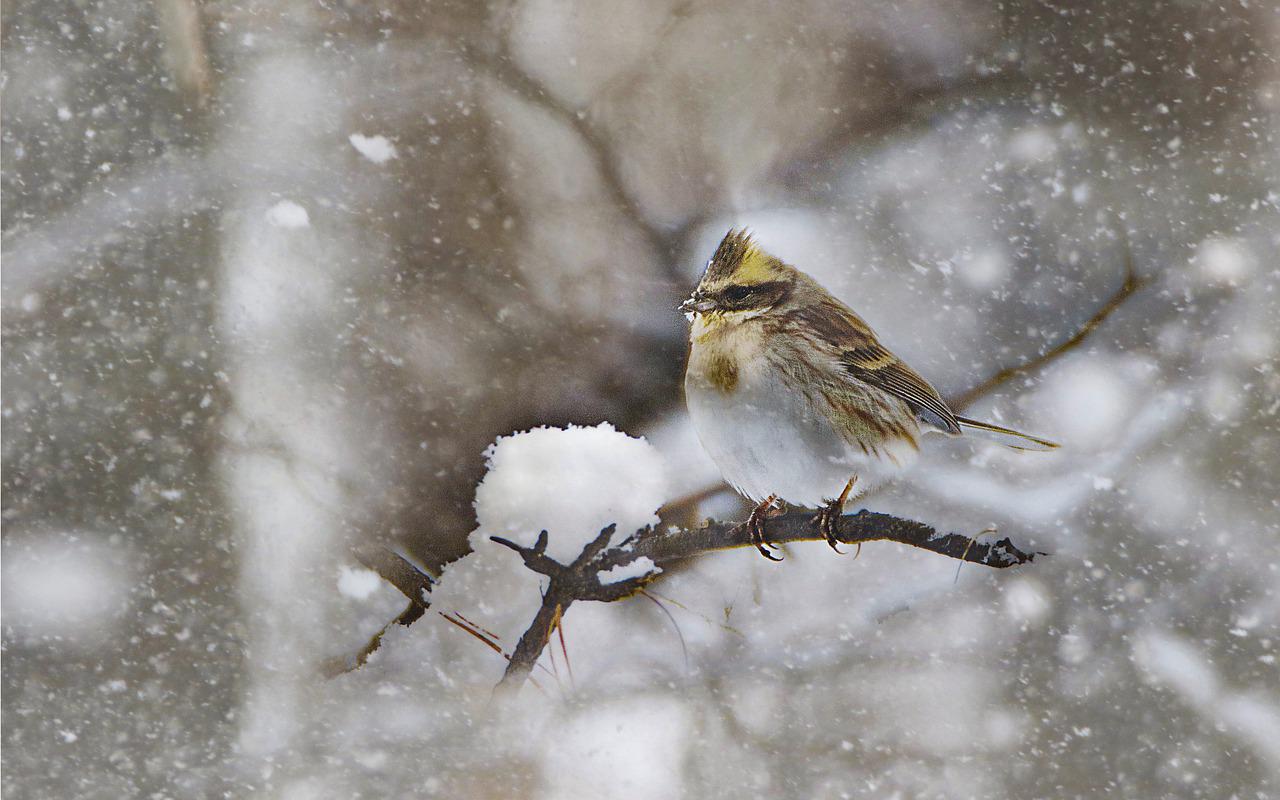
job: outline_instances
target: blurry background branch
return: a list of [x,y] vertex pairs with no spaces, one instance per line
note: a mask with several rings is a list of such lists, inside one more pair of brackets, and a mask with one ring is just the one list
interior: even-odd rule
[[985,381],[969,390],[948,400],[949,406],[960,411],[1014,378],[1028,375],[1046,366],[1074,349],[1099,327],[1135,293],[1147,283],[1147,279],[1138,274],[1131,250],[1126,239],[1123,254],[1125,271],[1123,283],[1099,309],[1096,313],[1068,338],[1036,357],[1021,364],[1001,369]]
[[603,188],[614,206],[641,233],[652,253],[666,268],[674,285],[684,280],[680,267],[680,249],[690,229],[702,220],[701,216],[692,219],[678,230],[666,232],[651,223],[637,202],[629,194],[621,169],[622,162],[609,137],[598,130],[587,113],[574,110],[556,97],[553,92],[522,70],[505,45],[496,53],[473,52],[471,56],[478,67],[515,94],[548,112],[572,130],[586,147]]
[[202,107],[208,103],[212,88],[212,70],[204,40],[203,28],[199,5],[193,0],[158,0],[155,4],[160,37],[163,43],[165,61],[178,88],[191,99],[192,105]]
[[[545,531],[531,548],[495,536],[494,541],[512,549],[522,557],[526,566],[550,579],[537,615],[520,639],[498,686],[508,689],[519,688],[531,672],[563,614],[572,603],[580,600],[610,602],[631,596],[660,575],[666,569],[682,561],[711,552],[753,545],[747,524],[709,520],[701,528],[641,529],[613,548],[608,546],[615,529],[608,526],[571,564],[562,564],[546,555],[547,535]],[[906,544],[963,561],[1001,569],[1030,562],[1036,554],[1018,549],[1008,538],[982,543],[974,537],[953,533],[942,534],[925,523],[865,510],[840,517],[838,541],[852,545],[881,540]],[[768,539],[775,544],[824,540],[810,512],[792,512],[768,519]],[[654,564],[645,575],[610,583],[601,583],[600,574],[647,558]]]

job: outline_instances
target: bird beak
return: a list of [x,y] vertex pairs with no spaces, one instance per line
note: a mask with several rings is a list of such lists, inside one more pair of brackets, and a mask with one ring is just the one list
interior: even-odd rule
[[696,293],[686,300],[679,306],[679,310],[684,313],[704,313],[713,310],[716,306],[715,301],[700,298]]

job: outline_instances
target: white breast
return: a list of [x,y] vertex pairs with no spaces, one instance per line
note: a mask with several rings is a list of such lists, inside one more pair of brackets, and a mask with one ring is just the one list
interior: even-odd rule
[[851,498],[886,480],[915,458],[915,447],[904,441],[888,448],[893,458],[867,456],[856,443],[847,443],[828,420],[829,409],[821,396],[811,401],[803,392],[791,387],[765,357],[739,358],[737,383],[733,390],[726,393],[706,379],[696,367],[697,348],[685,381],[686,399],[693,424],[705,449],[719,467],[725,479],[743,495],[758,502],[774,493],[792,505],[816,508],[840,494],[849,478],[858,476]]

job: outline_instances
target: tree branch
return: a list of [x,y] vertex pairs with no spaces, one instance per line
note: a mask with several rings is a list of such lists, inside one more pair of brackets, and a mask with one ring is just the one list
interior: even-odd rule
[[[548,588],[535,618],[520,639],[498,688],[513,691],[524,683],[550,639],[556,622],[574,601],[612,602],[631,596],[658,577],[662,568],[710,552],[753,545],[746,524],[709,520],[700,528],[641,529],[616,546],[609,547],[615,526],[606,527],[571,564],[562,564],[546,555],[547,537],[545,530],[532,547],[526,547],[496,536],[492,540],[517,552],[528,568],[549,578]],[[941,533],[925,523],[865,510],[839,518],[837,540],[851,546],[880,539],[910,545],[963,561],[996,568],[1005,568],[1030,562],[1038,553],[1022,551],[1007,538],[992,542],[954,533]],[[768,520],[768,535],[775,544],[824,540],[809,512],[792,512]],[[660,570],[614,583],[601,583],[598,573],[635,562],[639,558],[649,558]]]
[[1001,369],[980,384],[953,398],[948,398],[948,405],[955,410],[961,410],[1014,378],[1034,372],[1056,360],[1078,346],[1130,298],[1149,281],[1137,273],[1131,250],[1126,244],[1124,253],[1125,281],[1099,310],[1067,339],[1037,357],[1017,365]]
[[355,555],[362,565],[378,574],[403,594],[410,601],[405,609],[396,617],[383,626],[354,654],[347,656],[336,656],[325,660],[320,667],[321,672],[327,679],[356,670],[363,666],[372,654],[380,648],[384,635],[394,625],[410,626],[424,615],[430,607],[430,591],[438,575],[429,574],[399,554],[385,547],[377,545],[366,545],[355,550]]
[[367,543],[356,548],[354,554],[364,567],[377,573],[412,602],[425,607],[429,606],[430,591],[438,575],[429,574],[395,551],[379,544]]

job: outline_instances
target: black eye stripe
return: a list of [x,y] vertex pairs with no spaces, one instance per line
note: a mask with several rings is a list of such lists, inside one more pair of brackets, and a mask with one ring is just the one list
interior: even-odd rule
[[788,294],[791,285],[785,281],[768,281],[763,283],[753,284],[736,284],[726,287],[720,291],[718,296],[721,302],[739,307],[743,307],[751,305],[771,305],[779,301]]

